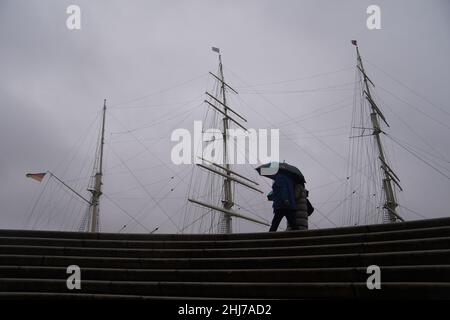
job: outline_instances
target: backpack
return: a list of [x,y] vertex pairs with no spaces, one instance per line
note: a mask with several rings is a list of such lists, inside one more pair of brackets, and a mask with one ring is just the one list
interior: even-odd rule
[[314,211],[314,208],[310,202],[308,198],[309,196],[309,192],[310,191],[306,190],[306,194],[307,206],[307,213],[309,217]]
[[307,200],[307,212],[309,217],[314,211],[314,208],[310,202],[308,198]]

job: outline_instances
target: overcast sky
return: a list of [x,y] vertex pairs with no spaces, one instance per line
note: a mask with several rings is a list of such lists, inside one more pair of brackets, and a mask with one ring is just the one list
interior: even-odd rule
[[[174,166],[170,161],[170,131],[176,128],[193,129],[193,120],[203,120],[207,106],[202,104],[205,90],[211,90],[213,83],[208,71],[217,72],[217,55],[211,51],[211,46],[220,47],[223,56],[225,77],[240,93],[238,97],[230,97],[230,103],[249,120],[251,128],[279,128],[284,136],[281,142],[281,159],[298,166],[306,177],[312,200],[320,212],[313,213],[311,228],[322,228],[345,224],[346,213],[341,203],[347,189],[345,182],[354,90],[356,54],[350,40],[357,39],[370,77],[375,84],[376,97],[390,124],[386,132],[411,146],[423,160],[434,164],[432,168],[394,143],[386,141],[391,163],[400,178],[404,190],[399,196],[399,203],[415,213],[402,208],[400,212],[407,220],[448,216],[450,204],[450,105],[450,1],[419,1],[195,1],[118,1],[106,0],[84,1],[32,1],[0,0],[0,7],[0,148],[0,228],[74,229],[81,218],[80,209],[73,209],[77,202],[66,195],[56,183],[49,182],[44,195],[39,198],[46,181],[41,183],[25,178],[27,172],[52,171],[85,195],[97,140],[103,98],[108,100],[105,157],[105,193],[109,198],[102,201],[101,218],[103,231],[145,232],[160,226],[159,232],[178,232],[186,219],[193,219],[185,205],[191,179],[195,180],[198,169],[191,175],[193,166]],[[241,207],[252,206],[266,221],[271,219],[270,205],[263,196],[250,193]],[[76,3],[81,9],[81,30],[69,30],[66,26],[66,7]],[[366,8],[373,3],[381,8],[381,30],[368,30]],[[268,229],[245,224],[236,228],[240,231],[263,231]],[[313,117],[306,116],[331,105],[338,107]],[[269,190],[269,182],[259,179],[265,192]],[[38,198],[40,200],[31,218],[30,213]],[[131,221],[125,210],[140,222]]]

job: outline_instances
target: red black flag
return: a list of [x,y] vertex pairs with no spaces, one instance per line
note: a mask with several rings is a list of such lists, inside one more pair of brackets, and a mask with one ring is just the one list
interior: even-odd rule
[[46,174],[47,173],[29,173],[25,175],[27,176],[25,177],[31,178],[39,182],[41,182],[44,178]]

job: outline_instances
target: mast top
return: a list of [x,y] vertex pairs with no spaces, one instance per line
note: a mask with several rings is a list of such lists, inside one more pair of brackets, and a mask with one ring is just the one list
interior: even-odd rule
[[220,49],[216,47],[212,47],[212,51],[215,52],[217,52],[220,56]]
[[[220,70],[221,68],[222,70],[222,61],[221,57],[220,48],[214,47],[212,47],[212,51],[218,53],[219,59]],[[222,77],[223,78],[223,74]],[[223,79],[221,80],[223,81]]]

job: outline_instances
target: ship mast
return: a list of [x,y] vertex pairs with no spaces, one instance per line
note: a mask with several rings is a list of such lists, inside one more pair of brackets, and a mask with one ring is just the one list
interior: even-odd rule
[[105,98],[103,108],[102,119],[101,136],[99,148],[97,149],[98,155],[97,153],[96,160],[94,166],[94,180],[93,187],[87,190],[92,193],[91,198],[89,210],[89,217],[88,230],[91,232],[99,232],[99,201],[102,194],[101,188],[102,186],[102,176],[103,158],[104,136],[105,126],[106,104],[106,100]]
[[365,97],[369,103],[371,111],[370,115],[371,119],[373,134],[377,147],[380,162],[380,166],[383,172],[382,188],[385,194],[385,201],[384,206],[389,222],[404,221],[398,214],[396,210],[398,204],[396,200],[395,191],[393,183],[401,190],[398,177],[388,164],[380,135],[382,132],[380,125],[380,118],[389,127],[386,119],[372,97],[369,84],[374,85],[365,72],[358,46],[356,40],[352,40],[352,44],[356,46],[357,58],[357,66],[363,78],[364,84],[363,92]]
[[248,130],[239,122],[235,116],[246,122],[248,121],[234,110],[228,106],[226,96],[227,88],[237,95],[237,91],[225,82],[223,70],[222,57],[219,49],[213,47],[212,50],[218,53],[219,61],[219,76],[209,72],[220,83],[221,93],[221,100],[207,92],[206,95],[211,100],[205,100],[205,103],[223,116],[223,129],[222,133],[223,141],[223,165],[218,164],[202,158],[203,164],[196,164],[201,168],[223,177],[224,185],[224,194],[221,207],[206,203],[189,197],[188,201],[212,210],[221,212],[219,224],[219,231],[222,233],[232,233],[232,217],[240,218],[245,220],[268,226],[270,225],[265,222],[234,211],[232,209],[234,205],[232,189],[234,183],[260,193],[264,193],[258,187],[258,183],[240,174],[233,171],[230,165],[228,150],[228,141],[229,137],[228,132],[230,125],[230,121],[246,131]]
[[[224,106],[223,129],[222,136],[223,134],[223,159],[225,167],[225,171],[227,176],[224,180],[224,194],[223,207],[226,211],[230,209],[234,206],[232,195],[230,174],[230,165],[228,160],[227,145],[228,134],[227,133],[229,127],[228,118],[228,109],[226,99],[226,91],[225,84],[222,61],[220,51],[219,53],[219,69],[221,81],[221,86],[223,105]],[[221,216],[221,220],[219,224],[219,227],[222,233],[232,233],[231,214],[225,213]]]

